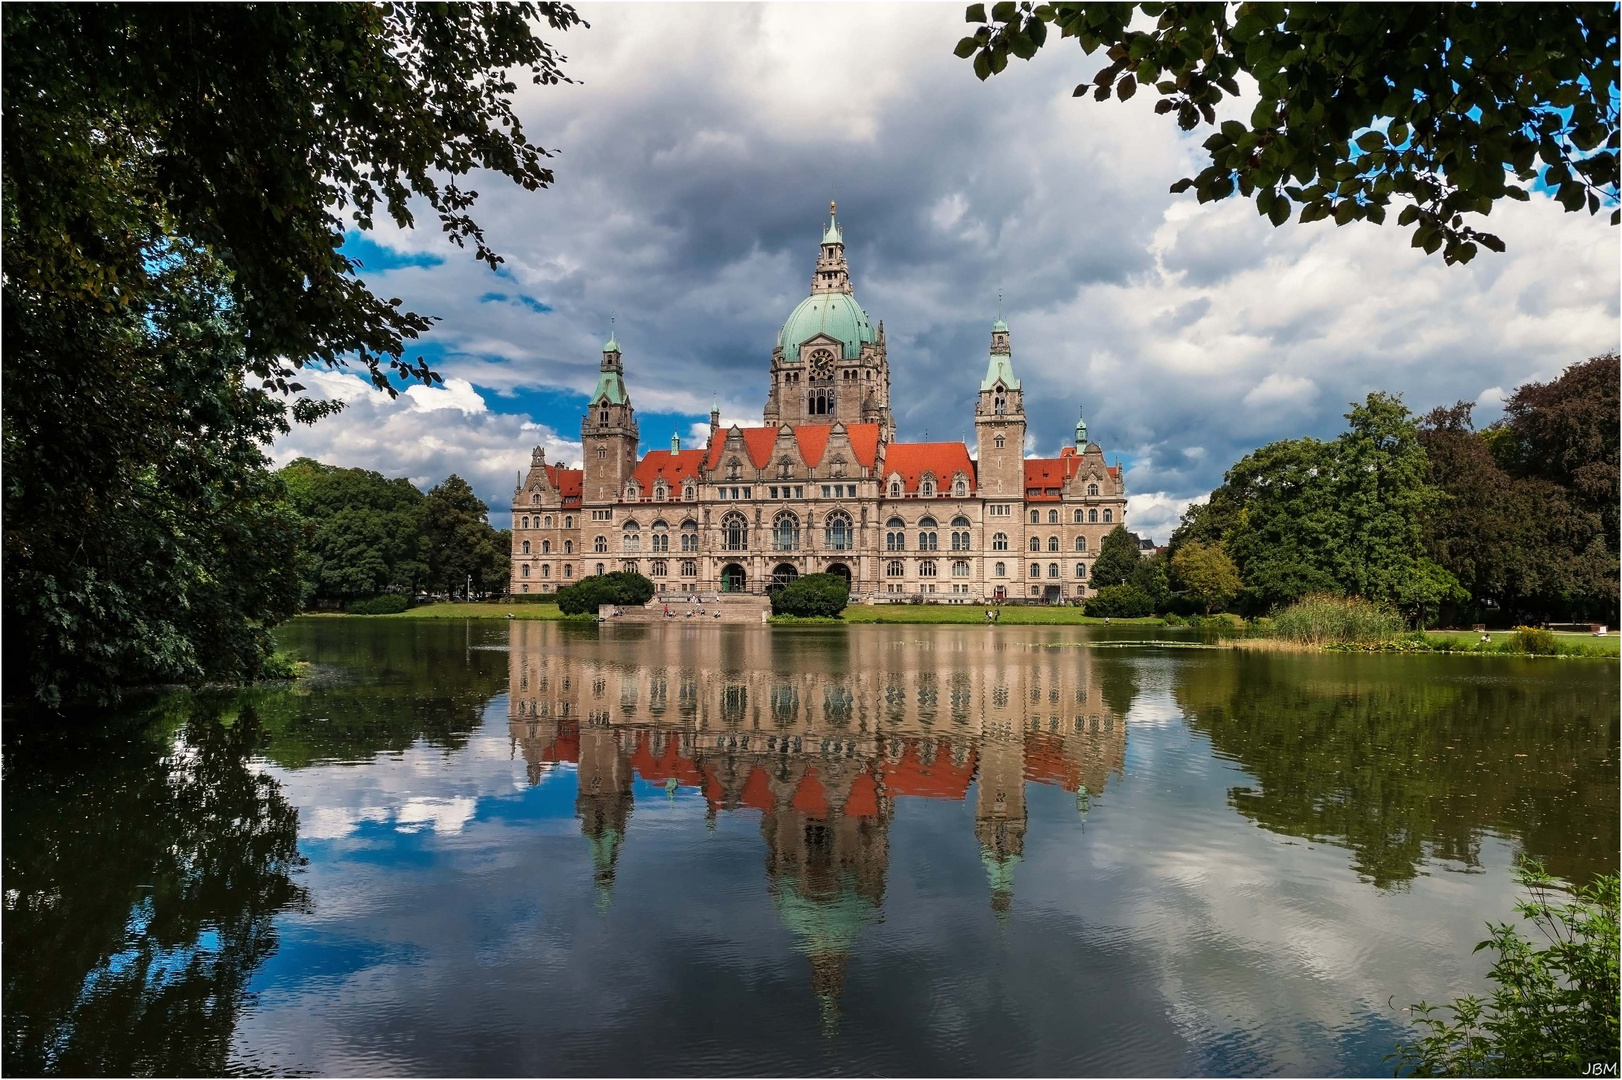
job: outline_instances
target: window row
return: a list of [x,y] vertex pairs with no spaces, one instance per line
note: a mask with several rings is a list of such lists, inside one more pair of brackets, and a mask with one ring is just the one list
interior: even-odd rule
[[[1100,511],[1095,508],[1091,509],[1075,508],[1072,514],[1072,522],[1076,524],[1093,523],[1100,523]],[[1047,510],[1047,523],[1052,524],[1058,524],[1061,519],[1060,512],[1057,508]],[[1042,520],[1042,511],[1035,509],[1031,509],[1029,519],[1030,524],[1040,524]],[[1113,511],[1105,508],[1102,512],[1102,523],[1113,523]]]
[[[539,578],[548,579],[552,576],[552,568],[550,564],[539,564]],[[520,566],[520,577],[528,580],[532,575],[532,569],[531,564],[525,563]],[[562,564],[562,576],[566,579],[573,578],[573,564]]]

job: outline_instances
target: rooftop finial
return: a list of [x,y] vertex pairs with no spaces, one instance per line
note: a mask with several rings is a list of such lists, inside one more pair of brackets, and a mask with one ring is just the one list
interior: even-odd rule
[[616,353],[620,351],[615,332],[616,313],[611,311],[610,322],[610,334],[608,340],[605,344],[604,349],[605,353],[612,352]]
[[834,200],[830,200],[830,216],[836,216],[836,203]]
[[1001,287],[999,287],[998,294],[998,319],[999,321],[1003,320],[1003,293]]

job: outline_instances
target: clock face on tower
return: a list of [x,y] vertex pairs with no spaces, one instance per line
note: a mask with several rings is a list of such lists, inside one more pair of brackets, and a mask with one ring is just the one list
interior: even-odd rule
[[810,370],[813,378],[831,378],[833,366],[833,353],[827,349],[817,349],[812,354],[810,360]]

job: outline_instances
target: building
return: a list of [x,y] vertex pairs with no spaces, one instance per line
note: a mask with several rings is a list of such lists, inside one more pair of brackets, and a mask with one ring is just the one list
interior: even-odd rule
[[769,390],[760,426],[722,428],[714,408],[706,447],[684,450],[674,435],[669,449],[639,454],[639,433],[619,343],[612,334],[602,353],[599,381],[582,422],[582,468],[550,465],[539,446],[513,500],[512,592],[549,592],[584,576],[624,569],[651,577],[663,593],[762,592],[807,573],[828,572],[847,578],[855,598],[973,603],[1017,599],[1056,602],[1089,596],[1088,574],[1104,535],[1125,519],[1125,480],[1078,421],[1073,444],[1051,459],[1025,458],[1026,418],[1007,322],[994,321],[974,416],[975,442],[896,442],[883,322],[875,326],[854,298],[841,228],[831,206],[808,296],[788,315],[771,355]]

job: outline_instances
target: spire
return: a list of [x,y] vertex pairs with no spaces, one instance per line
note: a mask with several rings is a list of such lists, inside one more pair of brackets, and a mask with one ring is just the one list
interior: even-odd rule
[[853,292],[849,279],[848,265],[845,258],[842,231],[837,221],[835,204],[830,201],[830,220],[824,231],[811,289],[812,295],[823,293],[843,293],[848,295]]
[[822,241],[823,245],[843,244],[842,232],[837,221],[835,201],[830,201],[830,219],[828,224],[825,228]]
[[1088,444],[1087,439],[1087,426],[1084,417],[1084,410],[1078,405],[1078,420],[1075,429],[1075,445],[1078,451],[1085,451]]
[[675,453],[680,451],[680,444],[679,433],[673,430],[671,441],[671,452]]
[[1006,335],[1008,331],[1008,326],[1004,318],[1003,311],[1003,293],[999,287],[998,294],[998,316],[993,325],[993,333],[994,337],[993,346],[993,352],[996,346],[995,335],[999,333]]
[[610,334],[603,350],[605,354],[612,353],[616,354],[620,352],[620,347],[617,341],[614,328],[615,318],[615,314],[611,312],[610,325]]
[[988,391],[1000,380],[1007,389],[1014,390],[1020,389],[1020,383],[1012,369],[1010,336],[1006,322],[1000,319],[993,324],[987,373],[981,384],[981,391]]

